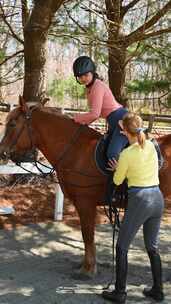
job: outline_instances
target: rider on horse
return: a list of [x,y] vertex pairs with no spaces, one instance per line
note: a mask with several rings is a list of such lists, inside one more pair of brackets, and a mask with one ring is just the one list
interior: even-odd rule
[[[74,75],[76,79],[80,84],[85,85],[86,89],[86,93],[89,107],[90,108],[89,112],[80,114],[76,114],[74,117],[75,122],[88,125],[97,119],[101,117],[106,119],[108,124],[108,133],[109,143],[107,149],[107,158],[110,165],[110,160],[118,160],[120,152],[124,149],[128,143],[127,137],[121,132],[122,130],[119,124],[119,122],[124,116],[128,111],[121,104],[117,102],[110,89],[105,83],[101,80],[96,72],[96,67],[94,63],[90,57],[86,56],[80,56],[74,61],[73,65],[73,69]],[[114,184],[113,186],[112,176],[109,171],[109,173],[105,201],[110,204],[114,190]]]
[[76,114],[74,117],[75,122],[82,124],[90,124],[97,119],[101,117],[106,119],[109,127],[108,131],[111,138],[109,145],[107,149],[107,157],[109,160],[114,158],[114,159],[118,160],[119,155],[128,142],[127,137],[121,133],[121,129],[119,124],[119,120],[122,120],[123,116],[127,113],[127,109],[124,108],[121,104],[117,102],[110,89],[102,80],[100,80],[98,75],[96,72],[96,67],[94,63],[90,57],[86,56],[80,56],[74,61],[73,66],[73,71],[77,81],[86,87],[86,92],[88,103],[90,109],[88,113]]

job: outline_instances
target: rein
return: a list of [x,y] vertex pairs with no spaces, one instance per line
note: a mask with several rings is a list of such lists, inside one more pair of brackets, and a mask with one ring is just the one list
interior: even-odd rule
[[58,167],[57,163],[60,164],[58,163],[63,161],[65,156],[71,147],[77,140],[84,127],[84,125],[80,125],[76,131],[74,133],[69,143],[65,146],[64,151],[62,151],[62,152],[58,158],[55,165],[54,166]]
[[[27,127],[30,141],[31,148],[30,149],[34,148],[33,147],[32,137],[30,135],[31,131],[30,124],[29,125],[28,121],[31,117],[29,114],[27,117],[27,113],[25,116],[24,113],[19,113],[17,117],[16,118],[17,120],[19,116],[22,115],[23,115],[27,123]],[[16,145],[18,141],[18,140],[23,132],[25,123],[24,121],[21,127],[18,131],[18,132],[16,136],[9,147],[10,151],[12,148],[12,147]],[[8,135],[8,131],[9,131],[7,128],[6,132],[5,137]]]

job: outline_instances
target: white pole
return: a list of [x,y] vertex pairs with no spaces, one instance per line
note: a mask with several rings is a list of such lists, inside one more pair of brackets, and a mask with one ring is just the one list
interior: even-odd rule
[[[63,193],[59,184],[57,184],[56,189],[55,205],[54,218],[55,221],[59,221],[63,219],[63,205],[64,197]],[[11,162],[11,163],[0,165],[0,174],[28,174],[28,172]],[[21,163],[22,167],[23,167],[30,171],[35,173],[40,174],[40,171],[36,168],[34,163]],[[2,206],[4,207],[0,207],[0,214],[12,214],[15,212],[12,206]],[[42,167],[39,163],[39,167],[41,168],[44,173],[48,173],[51,169],[52,168],[47,168],[42,165]]]
[[63,205],[64,197],[63,193],[59,184],[57,184],[56,187],[56,191],[55,206],[54,219],[55,221],[59,221],[63,219]]

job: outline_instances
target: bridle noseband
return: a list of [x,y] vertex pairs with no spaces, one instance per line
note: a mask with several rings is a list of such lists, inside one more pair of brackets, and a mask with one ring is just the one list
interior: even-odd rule
[[[36,107],[29,109],[26,113],[22,112],[19,113],[15,119],[17,120],[21,114],[24,118],[24,120],[21,127],[18,131],[15,137],[11,143],[9,147],[9,152],[11,155],[13,148],[14,147],[15,147],[18,141],[24,130],[25,124],[26,121],[27,131],[28,129],[28,135],[30,142],[30,147],[29,151],[35,149],[34,143],[33,142],[32,129],[30,121],[32,116],[32,113],[35,108]],[[5,138],[8,134],[8,128],[6,131]]]

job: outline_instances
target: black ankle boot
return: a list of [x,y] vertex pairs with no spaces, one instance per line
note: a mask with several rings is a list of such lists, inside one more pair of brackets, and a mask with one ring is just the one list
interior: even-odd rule
[[109,291],[105,291],[101,294],[103,298],[113,302],[114,303],[118,303],[125,304],[126,302],[127,295],[126,290],[127,269],[128,268],[127,261],[127,251],[124,251],[120,249],[122,248],[116,247],[116,277],[115,290],[111,292]]
[[151,288],[146,288],[143,290],[143,294],[147,297],[150,297],[154,299],[155,301],[160,302],[164,300],[164,294],[162,290],[156,289],[153,287]]
[[164,296],[162,282],[162,269],[160,256],[158,252],[156,251],[149,251],[148,253],[150,260],[151,267],[153,279],[153,284],[152,288],[145,288],[143,292],[143,293],[146,297],[150,297],[154,299],[155,301],[160,302],[164,300]]
[[103,298],[112,302],[115,303],[125,304],[126,302],[127,293],[126,292],[122,292],[122,293],[115,290],[113,291],[103,291],[102,296]]

